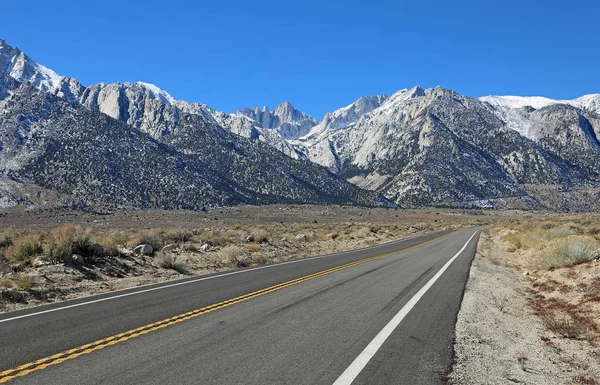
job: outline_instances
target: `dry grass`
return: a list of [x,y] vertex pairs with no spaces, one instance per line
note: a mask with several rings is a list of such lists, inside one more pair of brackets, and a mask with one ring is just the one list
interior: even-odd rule
[[25,234],[17,238],[12,240],[10,245],[5,249],[5,256],[14,262],[25,265],[31,265],[32,261],[35,257],[43,252],[44,235],[36,231],[35,233]]
[[189,274],[189,268],[183,257],[177,256],[168,253],[158,252],[154,257],[155,264],[159,267],[166,269],[171,269],[183,274]]
[[546,268],[556,268],[569,266],[589,262],[597,258],[599,247],[598,242],[591,238],[583,236],[574,236],[568,235],[567,238],[562,239],[556,243],[551,250],[543,260],[547,263]]
[[17,277],[0,279],[0,288],[9,288],[23,290],[28,290],[32,288],[34,284],[33,278],[28,276],[19,276]]

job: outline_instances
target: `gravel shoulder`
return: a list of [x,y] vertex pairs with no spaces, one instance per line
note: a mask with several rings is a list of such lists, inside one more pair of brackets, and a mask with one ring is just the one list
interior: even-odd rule
[[598,346],[592,341],[574,338],[567,338],[550,331],[531,306],[537,293],[529,273],[497,263],[498,256],[503,254],[502,244],[487,233],[483,233],[478,246],[478,251],[473,262],[456,326],[455,348],[455,362],[448,378],[450,384],[598,384],[600,380],[600,355]]

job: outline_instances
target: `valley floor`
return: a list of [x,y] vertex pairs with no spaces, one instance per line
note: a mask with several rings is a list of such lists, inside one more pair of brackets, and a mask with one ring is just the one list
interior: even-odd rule
[[[208,212],[164,211],[99,211],[84,212],[67,209],[9,210],[0,215],[0,312],[13,310],[197,275],[203,275],[243,267],[267,264],[360,248],[433,231],[481,225],[497,221],[497,217],[484,212],[445,210],[394,210],[323,206],[249,206],[221,209]],[[133,252],[136,246],[148,244],[153,249],[146,254]]]

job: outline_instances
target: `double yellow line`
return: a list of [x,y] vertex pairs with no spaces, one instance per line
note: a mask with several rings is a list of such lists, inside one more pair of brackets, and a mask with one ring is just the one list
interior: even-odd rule
[[168,327],[208,313],[234,305],[275,291],[358,265],[417,248],[449,234],[416,244],[407,248],[371,257],[346,264],[272,286],[240,296],[220,302],[143,326],[65,351],[0,372],[0,383],[5,383],[15,378],[25,376],[29,374],[101,349]]

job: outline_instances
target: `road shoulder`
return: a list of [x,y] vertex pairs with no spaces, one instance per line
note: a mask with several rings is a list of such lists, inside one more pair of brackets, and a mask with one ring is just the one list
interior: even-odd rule
[[488,233],[483,233],[478,246],[478,251],[473,262],[456,326],[455,349],[455,361],[447,382],[454,384],[598,384],[595,379],[600,377],[600,363],[597,352],[598,348],[585,341],[560,337],[549,331],[538,316],[534,312],[530,304],[533,293],[530,280],[516,269],[496,263],[488,257],[499,251]]

